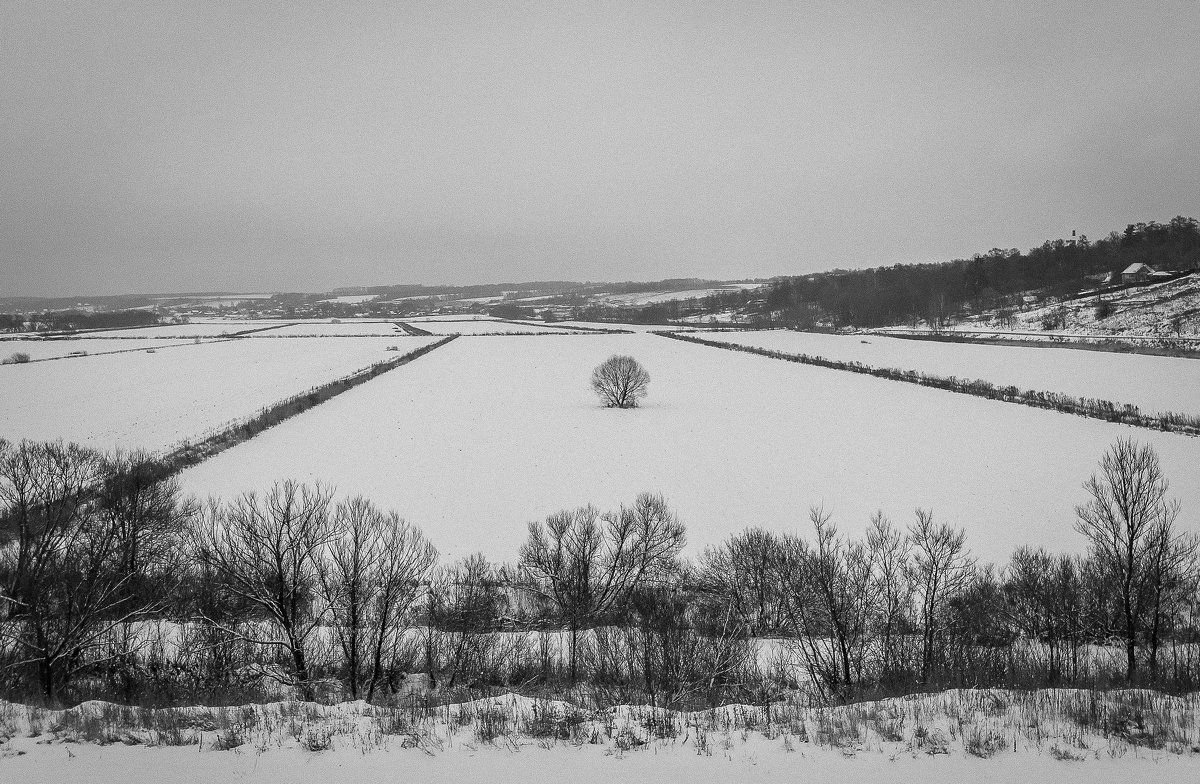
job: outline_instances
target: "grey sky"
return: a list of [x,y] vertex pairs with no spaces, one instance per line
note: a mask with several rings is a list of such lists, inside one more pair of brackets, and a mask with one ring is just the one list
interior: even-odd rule
[[1200,2],[1169,2],[807,3],[466,3],[27,2],[0,3],[0,295],[222,290],[318,290],[340,285],[491,282],[536,279],[618,280],[689,276],[736,278],[953,258],[997,246],[1026,248],[1076,228],[1094,236],[1136,221],[1200,213]]

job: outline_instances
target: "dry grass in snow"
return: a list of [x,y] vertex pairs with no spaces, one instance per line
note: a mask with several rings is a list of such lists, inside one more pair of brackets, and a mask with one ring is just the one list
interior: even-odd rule
[[882,780],[939,784],[972,779],[988,781],[1194,781],[1200,774],[1197,698],[1136,691],[1106,693],[1068,690],[1025,692],[967,690],[899,698],[832,708],[809,708],[787,702],[761,706],[735,705],[688,713],[628,705],[587,712],[566,703],[507,694],[449,706],[420,697],[392,707],[356,702],[331,706],[289,702],[226,708],[139,709],[92,701],[66,711],[49,711],[0,702],[0,777],[25,782],[193,781],[235,779],[263,782],[352,781],[535,781],[843,781]]

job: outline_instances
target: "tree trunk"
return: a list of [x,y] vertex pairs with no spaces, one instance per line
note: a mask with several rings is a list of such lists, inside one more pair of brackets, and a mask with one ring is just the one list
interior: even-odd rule
[[572,618],[570,622],[570,644],[569,648],[570,670],[570,678],[572,687],[577,684],[577,651],[578,623],[577,619]]

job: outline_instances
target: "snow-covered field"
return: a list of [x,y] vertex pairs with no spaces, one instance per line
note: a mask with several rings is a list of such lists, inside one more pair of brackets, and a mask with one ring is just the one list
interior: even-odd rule
[[[388,338],[334,339],[295,338],[287,340],[245,339],[179,346],[151,353],[142,351],[2,368],[0,375],[0,436],[5,438],[47,440],[61,438],[105,449],[120,447],[159,450],[186,439],[194,440],[230,421],[252,415],[262,407],[397,355],[386,348],[400,341]],[[431,338],[403,338],[405,353],[432,342]]]
[[[565,703],[510,694],[447,706],[387,708],[357,702],[326,706],[309,703],[274,703],[225,709],[129,710],[109,703],[87,702],[69,711],[39,711],[0,702],[0,777],[24,784],[113,784],[126,781],[371,782],[630,782],[913,782],[917,784],[953,784],[964,781],[1029,782],[1193,782],[1200,778],[1200,756],[1196,752],[1196,700],[1140,692],[1092,693],[1058,689],[1026,693],[992,690],[964,690],[821,709],[735,705],[685,714],[629,704],[591,713]],[[1154,735],[1142,735],[1142,720]],[[1097,727],[1090,714],[1107,723]]]
[[[1155,444],[1184,510],[1179,522],[1188,529],[1200,529],[1200,486],[1190,480],[1200,459],[1200,439],[1122,426],[1027,407],[639,334],[566,339],[506,337],[455,341],[402,371],[386,374],[183,473],[186,490],[227,496],[289,477],[335,484],[342,494],[364,494],[419,525],[449,559],[480,550],[496,559],[513,560],[530,521],[586,502],[611,509],[642,491],[662,491],[686,522],[692,553],[749,526],[807,532],[807,509],[823,502],[843,530],[861,532],[876,509],[907,525],[916,507],[931,507],[936,518],[967,529],[969,545],[986,560],[1003,561],[1022,543],[1080,552],[1084,540],[1073,531],[1074,506],[1085,498],[1081,485],[1114,439],[1127,435]],[[592,368],[613,353],[634,354],[651,373],[650,395],[639,410],[603,410],[587,385]]]
[[405,320],[422,329],[438,335],[449,335],[453,334],[470,335],[517,334],[534,334],[546,332],[568,332],[563,330],[536,324],[521,324],[483,318],[477,319],[453,320],[449,319],[421,321],[414,319]]
[[587,328],[615,329],[641,333],[653,331],[676,331],[685,328],[679,326],[667,325],[628,324],[624,323],[597,322],[562,320],[554,323],[561,326],[575,326]]
[[138,338],[178,338],[217,337],[231,335],[249,330],[284,322],[267,323],[263,322],[230,320],[218,322],[195,323],[167,325],[86,333],[89,338],[133,339]]
[[134,339],[79,338],[56,340],[18,340],[0,341],[0,358],[8,358],[14,353],[26,353],[34,360],[63,357],[79,352],[89,355],[150,349],[157,351],[175,346],[190,344],[192,340]]
[[1053,347],[1037,348],[904,339],[877,335],[837,335],[779,330],[766,331],[704,333],[704,339],[798,354],[802,353],[843,361],[853,361],[873,366],[915,370],[937,375],[986,380],[997,385],[1014,385],[1024,390],[1050,391],[1135,405],[1147,413],[1168,412],[1200,414],[1200,360],[1092,351]]
[[407,317],[401,320],[414,323],[431,322],[447,322],[470,321],[491,321],[490,317],[484,315],[472,314],[444,314],[440,315],[430,315]]
[[716,294],[734,291],[758,288],[763,284],[744,283],[740,284],[729,284],[713,287],[667,292],[660,292],[625,294],[610,294],[600,295],[597,299],[606,304],[628,306],[641,306],[668,302],[702,298]]
[[370,301],[376,299],[378,295],[372,294],[361,294],[357,295],[342,295],[327,299],[321,300],[321,302],[329,303],[348,304],[358,304]]
[[319,322],[305,322],[288,325],[261,333],[265,337],[293,337],[300,336],[325,337],[376,335],[385,336],[389,335],[402,336],[407,334],[393,321],[348,321],[339,323]]

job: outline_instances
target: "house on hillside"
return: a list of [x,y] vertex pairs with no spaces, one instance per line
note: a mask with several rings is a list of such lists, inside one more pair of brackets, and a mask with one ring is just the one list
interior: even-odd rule
[[1121,279],[1124,284],[1138,284],[1145,283],[1150,279],[1150,275],[1156,271],[1147,264],[1141,263],[1135,263],[1126,268],[1121,274]]

